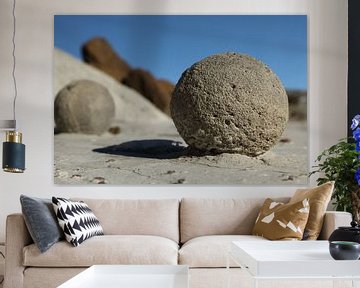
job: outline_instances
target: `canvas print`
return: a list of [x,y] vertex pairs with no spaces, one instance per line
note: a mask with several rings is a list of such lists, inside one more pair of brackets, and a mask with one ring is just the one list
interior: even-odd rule
[[230,185],[306,185],[308,180],[307,77],[307,15],[54,15],[54,69],[53,73],[54,101],[54,184],[74,185],[105,184],[118,185],[169,185],[173,184]]

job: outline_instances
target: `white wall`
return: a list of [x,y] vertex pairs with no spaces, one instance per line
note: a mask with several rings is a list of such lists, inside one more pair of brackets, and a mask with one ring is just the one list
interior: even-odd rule
[[[67,0],[18,0],[17,7],[17,75],[19,95],[17,106],[19,126],[23,133],[27,151],[27,171],[22,176],[0,172],[0,242],[5,240],[5,220],[7,214],[20,211],[19,198],[20,193],[41,197],[48,197],[53,195],[70,196],[81,196],[103,198],[131,198],[210,197],[250,197],[281,196],[291,195],[296,187],[255,186],[251,187],[237,186],[73,186],[54,186],[53,181],[53,113],[52,78],[53,20],[53,14],[277,14],[308,14],[309,56],[308,76],[309,80],[310,144],[310,155],[311,163],[319,151],[346,135],[346,111],[347,99],[346,82],[347,60],[347,1],[331,0],[227,0],[220,1],[190,0],[144,0],[140,1],[130,0],[83,0],[79,1]],[[12,25],[11,10],[12,0],[1,0],[0,8],[0,119],[12,119],[11,104],[13,93],[11,74],[11,29]]]

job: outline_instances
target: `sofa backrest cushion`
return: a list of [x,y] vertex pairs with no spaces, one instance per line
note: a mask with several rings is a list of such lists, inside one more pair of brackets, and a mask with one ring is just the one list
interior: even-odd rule
[[89,199],[77,198],[73,200],[80,200],[85,202],[93,212],[99,220],[105,235],[152,235],[165,237],[179,243],[179,222],[178,218],[179,208],[179,199],[142,199],[138,200],[118,199]]
[[[260,209],[264,201],[264,198],[254,199],[207,199],[185,198],[181,200],[180,211],[180,239],[182,244],[189,240],[196,237],[208,235],[250,235],[257,217]],[[277,200],[284,202],[288,202],[289,198],[282,198]]]

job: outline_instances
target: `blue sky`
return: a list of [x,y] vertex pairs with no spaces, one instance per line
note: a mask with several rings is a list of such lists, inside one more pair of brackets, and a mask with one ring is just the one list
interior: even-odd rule
[[267,64],[279,77],[287,89],[307,89],[307,17],[303,15],[207,15],[203,16],[191,15],[158,16],[152,15],[108,15],[56,15],[54,21],[54,45],[76,57],[81,59],[81,45],[90,39],[98,36],[106,38],[110,43],[115,51],[133,67],[139,67],[151,71],[157,78],[164,78],[176,83],[183,71],[194,63],[210,55],[225,52],[237,52],[251,55]]

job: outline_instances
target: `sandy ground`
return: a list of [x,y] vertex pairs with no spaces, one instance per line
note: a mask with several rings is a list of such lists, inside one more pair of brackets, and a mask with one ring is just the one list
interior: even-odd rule
[[294,121],[289,123],[279,143],[272,149],[266,153],[255,158],[242,155],[225,153],[213,156],[191,156],[186,146],[173,124],[172,120],[136,92],[119,84],[101,72],[56,50],[55,55],[54,88],[54,96],[66,84],[73,80],[84,79],[94,80],[108,87],[114,99],[116,107],[116,118],[113,125],[120,127],[121,133],[114,135],[108,132],[100,136],[94,135],[72,134],[62,133],[54,136],[54,184],[162,184],[243,185],[306,185],[308,180],[308,171],[307,130],[306,121]]

